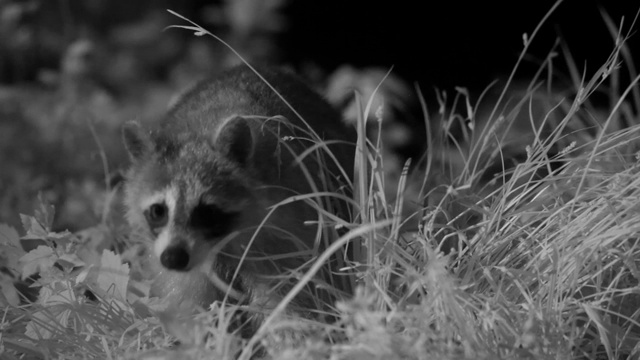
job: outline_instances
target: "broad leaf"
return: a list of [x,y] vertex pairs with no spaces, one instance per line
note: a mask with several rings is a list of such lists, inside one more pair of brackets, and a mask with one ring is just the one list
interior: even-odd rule
[[20,258],[19,261],[22,266],[21,277],[24,279],[35,274],[49,271],[54,265],[58,257],[50,247],[41,245]]
[[129,279],[129,266],[122,263],[121,257],[109,250],[105,250],[102,255],[100,271],[97,278],[97,283],[100,289],[113,295],[117,300],[126,301],[127,290],[127,286]]
[[9,244],[20,248],[20,243],[19,241],[20,237],[17,231],[12,227],[8,225],[4,224],[0,224],[0,244]]

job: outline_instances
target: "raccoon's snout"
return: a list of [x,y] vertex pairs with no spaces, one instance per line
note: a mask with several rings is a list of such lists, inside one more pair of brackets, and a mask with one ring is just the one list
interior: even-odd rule
[[163,266],[168,269],[172,270],[183,271],[187,270],[190,258],[189,254],[183,246],[177,245],[168,248],[163,251],[160,257],[160,261]]

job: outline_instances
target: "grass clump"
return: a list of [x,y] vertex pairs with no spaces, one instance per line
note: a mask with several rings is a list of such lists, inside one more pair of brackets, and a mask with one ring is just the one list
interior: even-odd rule
[[[172,315],[160,300],[146,297],[151,272],[146,254],[132,240],[115,235],[108,222],[79,234],[51,232],[53,210],[43,203],[33,217],[23,216],[25,237],[7,225],[0,226],[3,303],[2,348],[9,358],[122,358],[247,359],[258,357],[284,359],[596,359],[638,358],[640,336],[638,287],[640,250],[640,139],[638,78],[626,43],[627,37],[605,16],[616,44],[608,61],[587,77],[562,48],[573,87],[558,91],[555,47],[532,80],[522,85],[513,83],[514,74],[495,97],[489,88],[476,103],[461,87],[451,102],[441,95],[437,113],[430,113],[423,101],[429,149],[422,159],[410,159],[397,178],[388,176],[380,138],[366,138],[366,120],[371,110],[371,98],[359,113],[351,221],[337,224],[341,234],[310,266],[282,302],[250,339],[231,331],[241,306],[219,303],[191,318]],[[342,258],[342,272],[355,287],[354,293],[339,300],[334,307],[334,322],[326,323],[301,317],[281,316],[286,304],[329,260],[347,246],[352,258]],[[609,102],[605,108],[592,104],[592,95],[604,92]],[[526,39],[524,55],[536,32]],[[207,31],[198,27],[188,27],[202,35]],[[631,79],[623,88],[623,72]]]

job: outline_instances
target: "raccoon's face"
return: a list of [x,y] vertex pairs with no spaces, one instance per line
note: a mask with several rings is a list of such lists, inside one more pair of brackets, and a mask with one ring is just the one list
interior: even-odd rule
[[[231,207],[226,206],[225,201],[218,202],[216,198],[207,196],[212,189],[202,185],[200,195],[178,177],[163,188],[148,192],[144,190],[129,199],[129,217],[154,240],[154,251],[163,266],[171,270],[186,271],[204,263],[211,249],[218,245],[223,246],[222,241],[234,231],[243,225],[243,201],[239,199],[239,203]],[[136,191],[136,187],[130,184],[127,188],[127,193],[131,194]],[[233,251],[230,246],[226,251]],[[134,176],[145,176],[143,173]]]
[[217,151],[208,141],[179,142],[175,139],[152,139],[136,125],[128,125],[125,129],[125,143],[133,161],[133,165],[129,172],[126,187],[126,198],[129,222],[154,240],[154,252],[164,267],[171,270],[186,271],[202,265],[206,266],[212,249],[217,247],[231,253],[240,251],[238,241],[229,241],[236,232],[250,227],[250,223],[259,215],[255,212],[259,208],[252,197],[251,187],[242,171],[240,158],[233,158],[237,155]]

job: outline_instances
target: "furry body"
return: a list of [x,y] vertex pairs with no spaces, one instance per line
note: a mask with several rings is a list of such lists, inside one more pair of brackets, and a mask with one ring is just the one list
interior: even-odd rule
[[[246,67],[238,67],[213,80],[203,82],[182,96],[157,127],[146,133],[135,123],[126,125],[123,132],[126,147],[132,159],[125,190],[129,221],[136,232],[154,241],[154,251],[163,267],[152,288],[152,295],[171,298],[175,303],[205,306],[223,297],[225,292],[242,294],[244,301],[261,308],[271,307],[289,287],[277,277],[310,261],[322,248],[317,205],[326,201],[311,197],[306,200],[288,201],[293,196],[322,191],[335,191],[344,187],[353,168],[353,132],[345,128],[339,116],[324,100],[290,73],[260,68],[260,73],[303,118],[298,117],[272,89]],[[315,295],[311,295],[299,305],[306,307]],[[318,146],[321,140],[338,140],[324,145]],[[332,156],[327,156],[324,146],[331,150]],[[215,286],[209,279],[221,280]]]

